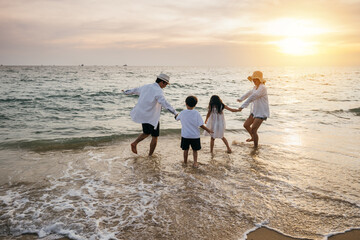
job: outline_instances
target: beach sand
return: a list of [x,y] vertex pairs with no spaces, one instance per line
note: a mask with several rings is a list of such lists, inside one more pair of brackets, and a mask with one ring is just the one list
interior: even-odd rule
[[[310,240],[312,239],[299,238],[295,238],[288,236],[287,236],[276,231],[265,227],[261,227],[261,228],[255,230],[247,234],[246,240]],[[329,240],[360,240],[360,229],[353,229],[355,230],[350,230],[343,233],[336,234],[331,236],[326,239]],[[39,239],[36,234],[26,234],[16,237],[1,237],[0,235],[0,240],[10,239],[25,240],[37,240]],[[52,239],[61,240],[68,240],[70,239],[66,237],[54,236],[54,234]]]

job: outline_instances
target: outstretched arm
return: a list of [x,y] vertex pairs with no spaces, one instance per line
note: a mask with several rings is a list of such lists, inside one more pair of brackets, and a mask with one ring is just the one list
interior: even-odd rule
[[240,110],[238,109],[231,108],[225,105],[224,106],[225,109],[230,111],[233,112],[237,112]]
[[127,90],[122,90],[123,93],[127,95],[140,95],[140,87],[136,88],[135,88]]
[[161,104],[163,108],[167,109],[168,111],[175,115],[179,114],[178,113],[167,101],[163,95],[159,95],[155,97],[157,101]]
[[208,132],[209,134],[214,133],[213,131],[208,128],[204,125],[201,125],[200,128],[201,128]]
[[206,117],[205,124],[207,123],[209,116],[210,118],[211,111],[209,110]]
[[246,108],[250,103],[259,98],[267,94],[266,89],[264,86],[260,85],[257,91],[251,94],[247,99],[242,105],[241,108]]
[[242,96],[238,99],[237,100],[238,102],[242,102],[243,101],[251,95],[253,90],[251,90],[249,91]]

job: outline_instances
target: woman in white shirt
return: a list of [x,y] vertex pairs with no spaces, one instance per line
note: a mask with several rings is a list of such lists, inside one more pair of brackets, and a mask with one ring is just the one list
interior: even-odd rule
[[255,71],[252,76],[248,76],[248,80],[254,82],[254,88],[245,94],[239,99],[236,101],[241,102],[246,100],[239,109],[240,111],[245,108],[251,103],[250,115],[243,125],[245,129],[249,132],[251,137],[245,141],[249,142],[254,141],[254,147],[257,147],[259,138],[257,132],[259,128],[263,121],[267,119],[270,115],[268,99],[267,90],[265,86],[266,81],[263,77],[263,73],[260,71]]

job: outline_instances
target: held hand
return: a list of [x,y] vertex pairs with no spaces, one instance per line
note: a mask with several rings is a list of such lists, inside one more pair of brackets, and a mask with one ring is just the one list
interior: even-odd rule
[[179,114],[177,114],[174,116],[175,120],[176,120],[176,119]]
[[237,99],[237,102],[243,102],[239,99]]
[[243,108],[240,107],[240,108],[236,111],[241,112]]

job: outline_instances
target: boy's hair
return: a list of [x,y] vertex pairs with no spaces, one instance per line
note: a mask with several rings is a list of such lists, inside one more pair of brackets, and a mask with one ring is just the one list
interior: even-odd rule
[[190,107],[195,107],[198,101],[197,97],[193,96],[188,96],[185,101],[186,104]]

